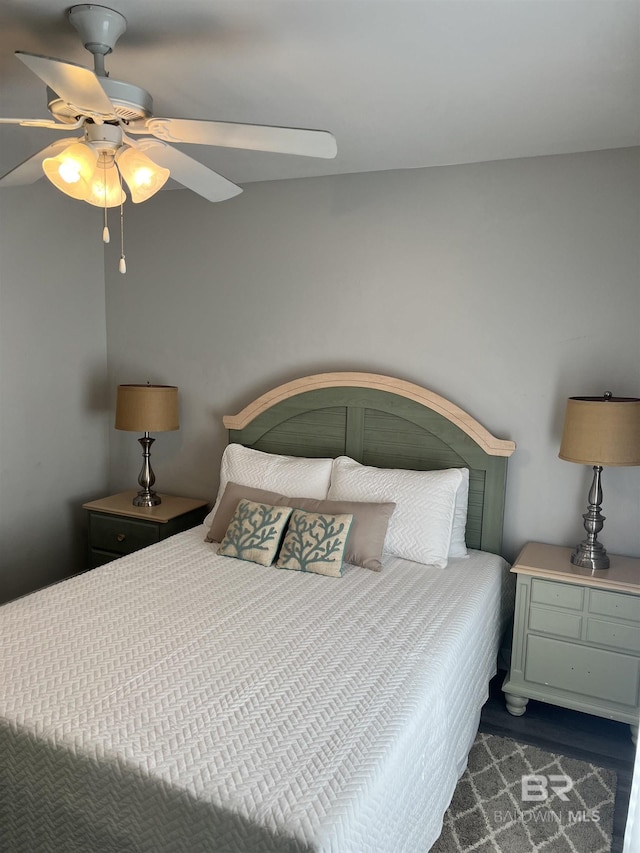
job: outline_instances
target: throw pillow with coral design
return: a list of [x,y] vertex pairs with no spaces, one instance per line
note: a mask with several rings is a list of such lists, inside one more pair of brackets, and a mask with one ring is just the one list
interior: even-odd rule
[[341,576],[342,572],[344,552],[353,518],[353,514],[338,514],[314,513],[296,509],[292,513],[276,566],[280,568],[315,573],[332,576]]
[[254,502],[243,498],[238,504],[217,553],[222,555],[253,562],[266,566],[271,565],[278,551],[284,530],[292,510],[288,507],[280,507]]

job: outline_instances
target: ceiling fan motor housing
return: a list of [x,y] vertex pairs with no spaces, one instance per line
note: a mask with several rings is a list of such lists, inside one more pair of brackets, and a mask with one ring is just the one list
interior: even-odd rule
[[[153,100],[149,92],[133,84],[107,77],[100,77],[100,83],[115,109],[113,120],[130,121],[149,118],[153,113]],[[75,123],[80,116],[76,108],[62,99],[51,89],[47,86],[48,108],[52,115],[58,120],[65,123]]]

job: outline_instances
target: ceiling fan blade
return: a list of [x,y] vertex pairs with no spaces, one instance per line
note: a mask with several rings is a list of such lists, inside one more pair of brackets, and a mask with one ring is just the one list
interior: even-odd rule
[[56,156],[62,149],[79,140],[72,138],[60,139],[33,155],[0,178],[0,186],[7,187],[32,184],[40,178],[44,177],[44,172],[42,167],[42,163],[45,158]]
[[334,135],[327,131],[212,121],[158,118],[129,123],[128,132],[149,133],[164,141],[209,145],[331,159],[337,156],[337,145]]
[[82,117],[76,122],[71,124],[58,122],[53,120],[41,119],[2,118],[0,118],[0,124],[9,124],[18,125],[26,127],[35,127],[56,130],[64,130],[68,132],[73,129],[77,129],[85,123],[86,119]]
[[84,66],[17,50],[16,56],[63,100],[77,109],[79,114],[86,114],[96,118],[109,119],[116,118],[115,109],[102,87],[96,74]]
[[159,141],[150,139],[136,140],[135,147],[143,152],[159,165],[170,170],[171,178],[191,190],[212,202],[219,202],[230,198],[242,192],[242,188],[233,183],[204,165],[171,146]]

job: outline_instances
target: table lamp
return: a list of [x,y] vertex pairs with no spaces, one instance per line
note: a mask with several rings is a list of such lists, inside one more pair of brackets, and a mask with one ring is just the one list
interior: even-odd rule
[[155,482],[155,476],[150,465],[150,449],[155,439],[150,437],[149,432],[171,431],[179,429],[178,410],[178,388],[174,386],[150,385],[118,385],[116,406],[115,429],[142,432],[143,436],[138,439],[143,449],[143,464],[138,480],[141,489],[133,500],[133,505],[140,507],[152,507],[161,503],[161,497],[151,489]]
[[593,478],[588,497],[588,511],[583,515],[587,538],[578,545],[571,556],[571,562],[580,567],[592,569],[608,569],[609,558],[605,549],[597,539],[598,533],[602,530],[605,518],[600,511],[602,500],[601,475],[603,466],[640,466],[640,398],[614,397],[609,391],[601,397],[573,397],[568,399],[559,456],[564,460],[593,466]]

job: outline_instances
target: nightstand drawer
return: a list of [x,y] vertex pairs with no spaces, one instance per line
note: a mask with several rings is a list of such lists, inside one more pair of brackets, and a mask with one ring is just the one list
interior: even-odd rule
[[627,625],[621,622],[610,622],[606,620],[587,618],[587,642],[633,652],[640,653],[640,627],[633,625]]
[[597,590],[590,590],[589,612],[606,616],[610,616],[637,622],[640,622],[640,597],[620,593]]
[[531,585],[531,601],[537,604],[552,605],[580,611],[583,609],[584,597],[584,588],[575,585],[552,582],[537,579],[533,579]]
[[119,558],[122,555],[112,552],[107,552],[94,549],[90,549],[89,553],[90,567],[95,568]]
[[543,685],[632,707],[637,707],[640,662],[637,658],[617,653],[529,634],[527,645],[525,680]]
[[104,515],[93,513],[91,517],[91,544],[94,549],[109,551],[122,555],[128,554],[159,541],[158,525],[129,518]]
[[529,629],[541,633],[551,634],[572,639],[580,639],[582,626],[582,616],[567,613],[561,610],[552,610],[540,607],[531,606],[529,620]]

